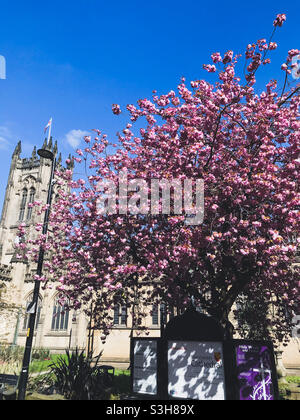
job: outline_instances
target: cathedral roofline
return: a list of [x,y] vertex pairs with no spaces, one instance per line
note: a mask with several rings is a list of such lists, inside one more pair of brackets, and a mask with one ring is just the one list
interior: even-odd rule
[[[21,169],[29,169],[35,167],[39,167],[43,159],[37,155],[37,148],[35,145],[32,152],[31,157],[27,157],[23,158],[20,156],[22,151],[22,143],[20,139],[17,144],[13,153],[12,158],[17,161],[18,167]],[[58,156],[58,150],[57,139],[54,143],[52,137],[50,137],[49,141],[45,138],[41,148],[51,151],[57,159],[57,164],[60,165],[62,164],[62,156],[60,152]],[[67,164],[67,168],[69,169],[73,168],[74,164],[70,154],[68,158],[71,162]]]

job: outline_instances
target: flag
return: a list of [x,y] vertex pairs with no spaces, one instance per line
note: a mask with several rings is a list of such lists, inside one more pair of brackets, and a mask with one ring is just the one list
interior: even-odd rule
[[48,123],[44,129],[44,134],[46,132],[49,127],[51,127],[52,123],[52,119],[51,117]]

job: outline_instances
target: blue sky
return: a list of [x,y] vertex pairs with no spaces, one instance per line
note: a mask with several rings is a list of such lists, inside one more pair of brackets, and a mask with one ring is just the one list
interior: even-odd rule
[[239,1],[224,2],[218,1],[211,2],[167,0],[144,2],[138,1],[76,0],[64,2],[55,0],[50,2],[16,1],[2,2],[0,10],[0,54],[6,58],[6,79],[0,82],[0,210],[2,205],[12,152],[18,140],[22,139],[23,157],[30,156],[34,145],[40,146],[43,141],[43,129],[50,117],[53,117],[53,137],[58,140],[59,149],[65,157],[74,151],[70,143],[75,144],[73,135],[98,127],[111,137],[126,125],[126,115],[114,116],[111,111],[111,103],[119,103],[123,109],[127,103],[134,103],[141,98],[150,98],[154,89],[162,94],[175,89],[182,75],[189,81],[208,77],[202,68],[202,64],[210,62],[210,54],[217,51],[223,53],[230,49],[242,54],[247,44],[261,38],[268,38],[273,28],[272,23],[277,13],[287,13],[287,20],[274,39],[280,46],[271,56],[272,65],[266,66],[266,71],[260,80],[261,86],[272,77],[283,81],[283,72],[279,70],[290,48],[299,48],[299,27],[300,5],[295,1],[252,1],[245,4]]

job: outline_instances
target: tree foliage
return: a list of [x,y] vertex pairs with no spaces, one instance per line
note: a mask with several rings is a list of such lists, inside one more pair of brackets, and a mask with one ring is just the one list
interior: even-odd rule
[[[248,45],[245,52],[244,74],[237,73],[242,56],[231,51],[211,54],[212,62],[203,68],[215,77],[214,83],[203,80],[192,81],[189,87],[183,77],[175,92],[159,95],[154,91],[152,99],[141,99],[134,105],[127,106],[131,122],[118,135],[116,144],[111,143],[100,130],[94,130],[95,136],[85,136],[86,148],[77,150],[76,162],[86,169],[86,178],[72,179],[72,170],[60,170],[57,174],[60,184],[67,182],[72,189],[71,194],[61,189],[59,199],[53,206],[49,237],[27,242],[30,252],[29,258],[36,258],[40,243],[52,254],[42,281],[52,277],[59,282],[58,289],[75,309],[94,300],[94,312],[99,314],[98,323],[106,337],[112,325],[111,311],[116,303],[127,304],[133,308],[135,326],[142,326],[143,306],[163,301],[170,306],[184,307],[192,296],[203,309],[220,320],[229,333],[233,332],[228,316],[238,298],[242,296],[256,299],[256,304],[264,310],[270,303],[277,308],[274,313],[289,314],[266,321],[277,339],[283,340],[288,334],[292,315],[299,307],[299,271],[292,267],[299,242],[299,148],[300,132],[299,109],[299,85],[292,84],[293,57],[299,54],[299,50],[290,50],[282,69],[285,79],[283,88],[279,88],[276,80],[270,80],[259,94],[257,86],[257,74],[270,64],[269,52],[278,46],[273,40],[276,30],[285,20],[285,15],[278,15],[274,23],[273,33],[270,40],[262,39]],[[121,214],[121,201],[117,201],[116,214],[99,214],[99,182],[108,179],[118,184],[120,174],[126,172],[129,185],[133,179],[143,179],[149,187],[153,179],[203,180],[205,205],[203,224],[187,225],[187,213],[177,214],[173,211],[169,214]],[[121,113],[120,105],[113,104],[113,112],[117,115]],[[20,225],[20,235],[25,234],[25,227]]]

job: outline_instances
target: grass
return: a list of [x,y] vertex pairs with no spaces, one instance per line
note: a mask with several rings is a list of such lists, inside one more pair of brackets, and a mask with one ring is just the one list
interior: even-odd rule
[[50,357],[44,360],[33,360],[30,365],[30,370],[29,368],[30,373],[36,373],[43,372],[49,370],[49,366],[54,363],[56,363],[56,362],[59,357],[62,358],[66,358],[66,355],[60,354],[51,354]]
[[300,376],[286,376],[285,379],[289,384],[293,383],[294,384],[300,385]]
[[115,372],[115,376],[123,375],[130,376],[130,371],[128,370],[124,370],[116,369]]
[[[22,358],[16,359],[12,357],[10,358],[6,358],[6,360],[0,360],[0,373],[5,373],[9,375],[19,375],[22,367]],[[56,362],[59,357],[66,357],[62,354],[52,354],[50,357],[44,360],[32,360],[29,367],[29,373],[35,373],[44,372],[49,370],[49,365]]]
[[[51,354],[50,357],[44,360],[33,360],[30,365],[30,373],[35,373],[44,372],[48,370],[49,370],[49,366],[54,363],[56,363],[58,358],[62,358],[67,359],[67,356],[64,354]],[[125,375],[126,376],[130,376],[130,371],[127,370],[115,369],[115,376]]]
[[29,401],[36,400],[34,401],[49,400],[65,400],[65,398],[61,395],[57,394],[51,395],[47,395],[36,393],[31,393],[27,395],[25,399]]
[[279,383],[279,389],[280,399],[284,400],[291,399],[291,397],[290,396],[294,386],[295,387],[300,386],[300,377],[298,376],[286,376],[284,378],[287,383]]

